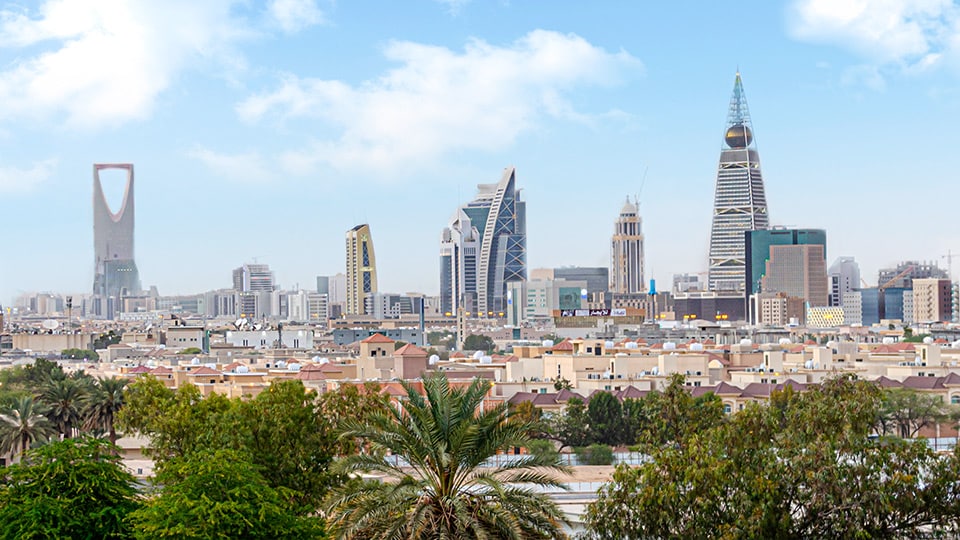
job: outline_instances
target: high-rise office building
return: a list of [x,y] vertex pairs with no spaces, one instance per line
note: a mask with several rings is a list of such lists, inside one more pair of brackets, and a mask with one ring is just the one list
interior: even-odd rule
[[828,305],[828,280],[824,255],[825,249],[821,244],[798,244],[796,245],[774,245],[770,247],[770,257],[766,264],[766,270],[761,283],[761,290],[767,293],[786,293],[788,297],[802,298],[807,305],[814,307],[823,307]]
[[949,279],[931,278],[912,278],[913,294],[913,320],[918,323],[925,323],[951,321],[952,316],[952,287]]
[[644,259],[644,238],[642,232],[642,221],[638,212],[638,204],[627,199],[615,224],[615,230],[611,240],[610,285],[610,292],[617,293],[641,293],[646,291]]
[[856,262],[853,257],[839,257],[830,267],[828,271],[830,282],[830,306],[843,306],[843,300],[845,294],[861,287],[861,278],[859,266]]
[[[582,281],[586,282],[586,290],[591,294],[608,292],[610,283],[610,276],[609,269],[605,267],[583,267],[568,266],[553,269],[548,279],[564,280],[569,281]],[[531,274],[530,280],[535,279]]]
[[735,76],[735,83],[730,104],[718,168],[710,243],[708,284],[710,291],[742,291],[745,285],[745,260],[744,231],[768,229],[769,220],[759,157],[754,137],[753,128],[739,72]]
[[232,274],[234,290],[241,292],[272,292],[276,287],[274,275],[267,264],[245,264],[238,268],[234,269]]
[[346,280],[347,284],[346,299],[346,315],[364,315],[364,300],[367,293],[377,292],[377,275],[374,248],[369,224],[361,224],[346,232]]
[[767,264],[771,256],[771,247],[778,245],[820,245],[826,254],[826,232],[821,229],[788,229],[778,227],[771,229],[744,232],[745,276],[745,288],[748,295],[763,292],[782,292],[763,289],[762,280],[766,272]]
[[477,312],[487,316],[499,316],[507,310],[507,284],[516,281],[526,281],[526,254],[525,202],[520,199],[516,183],[515,167],[508,167],[497,184],[479,184],[476,199],[459,208],[448,226],[441,234],[440,258],[441,312],[455,314],[461,305],[468,312]]
[[878,286],[881,288],[904,288],[908,289],[912,288],[912,281],[916,279],[930,278],[943,279],[951,279],[946,271],[940,268],[934,263],[930,262],[912,261],[904,261],[891,268],[881,269],[878,274]]
[[[134,258],[134,225],[135,221],[134,174],[132,164],[93,164],[93,208],[94,230],[95,275],[92,293],[103,301],[97,305],[106,306],[108,298],[140,294],[141,288],[138,270]],[[105,197],[100,177],[100,170],[117,169],[126,171],[126,182],[121,207],[115,212],[111,209]],[[104,315],[105,311],[101,310],[96,315]]]

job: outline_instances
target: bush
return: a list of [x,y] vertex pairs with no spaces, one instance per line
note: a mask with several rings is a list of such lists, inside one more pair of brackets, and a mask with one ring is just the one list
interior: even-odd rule
[[525,446],[528,453],[535,456],[539,456],[551,458],[557,456],[558,452],[555,445],[552,441],[541,439],[533,439]]
[[614,456],[612,447],[601,444],[593,444],[586,447],[578,447],[573,450],[576,454],[581,465],[611,465],[614,460]]

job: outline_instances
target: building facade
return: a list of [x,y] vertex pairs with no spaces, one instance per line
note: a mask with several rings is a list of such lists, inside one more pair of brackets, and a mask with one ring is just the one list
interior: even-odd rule
[[631,202],[627,199],[615,223],[615,229],[611,241],[610,282],[610,292],[617,293],[641,293],[646,291],[644,259],[644,238],[642,232],[642,221],[639,215],[637,201]]
[[449,226],[441,233],[440,259],[441,313],[454,315],[462,307],[466,312],[481,313],[487,316],[501,316],[507,309],[507,283],[527,280],[525,202],[521,200],[516,184],[516,172],[514,167],[508,167],[497,184],[478,184],[478,194],[474,200],[459,208]]
[[276,286],[274,274],[266,264],[246,264],[233,270],[232,275],[233,288],[239,292],[257,292],[264,291],[269,292],[274,290]]
[[913,314],[914,322],[919,323],[944,322],[952,320],[952,287],[949,279],[927,278],[913,278],[912,282],[913,288]]
[[852,291],[861,287],[861,276],[859,266],[856,262],[853,257],[839,257],[830,267],[828,271],[830,283],[830,306],[843,306],[844,295]]
[[346,234],[346,315],[359,315],[364,314],[364,300],[367,294],[377,292],[377,276],[375,256],[371,233],[369,225],[363,224],[350,229]]
[[826,252],[826,234],[824,230],[818,229],[798,229],[774,228],[765,230],[749,231],[745,233],[745,253],[746,257],[745,272],[745,286],[748,294],[754,294],[762,292],[781,292],[763,289],[762,282],[767,270],[767,264],[771,257],[771,247],[785,245],[818,245],[823,247],[824,256]]
[[768,211],[758,152],[754,138],[753,129],[740,75],[738,71],[730,104],[718,168],[709,251],[708,287],[712,291],[743,292],[745,284],[745,231],[761,230],[769,227]]
[[[137,267],[134,258],[134,232],[135,216],[134,173],[133,164],[93,164],[93,206],[95,271],[93,294],[102,300],[97,305],[104,306],[109,298],[118,299],[123,296],[140,294],[142,288]],[[118,169],[126,172],[126,180],[121,207],[115,213],[110,207],[105,196],[100,177],[100,170]],[[102,317],[106,312],[102,309],[94,313]]]
[[810,306],[819,307],[828,306],[828,283],[823,246],[816,244],[802,244],[798,245],[775,245],[770,247],[770,258],[766,263],[766,269],[761,285],[763,291],[773,293],[785,293],[789,296],[802,298]]

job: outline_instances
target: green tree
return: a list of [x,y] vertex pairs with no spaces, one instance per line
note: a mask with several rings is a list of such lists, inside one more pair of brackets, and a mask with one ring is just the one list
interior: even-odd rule
[[[425,397],[404,382],[407,393],[403,409],[391,409],[368,419],[368,424],[352,422],[343,437],[360,437],[368,442],[371,452],[347,456],[337,463],[339,470],[348,473],[371,471],[383,474],[389,479],[383,482],[349,483],[333,492],[329,508],[332,528],[340,538],[565,538],[562,527],[565,520],[557,506],[546,496],[522,486],[560,486],[552,473],[566,471],[554,458],[528,454],[507,465],[484,467],[486,460],[501,450],[527,444],[530,426],[519,422],[509,422],[505,403],[483,411],[481,407],[489,387],[487,382],[477,379],[467,388],[451,388],[445,374],[438,372],[424,380]],[[386,451],[407,461],[409,466],[384,458]]]
[[117,334],[114,330],[109,330],[108,332],[100,334],[94,341],[92,347],[95,350],[105,349],[110,345],[118,344],[121,339],[121,335]]
[[201,354],[203,353],[202,349],[201,349],[197,347],[189,347],[180,351],[179,354],[186,355],[196,355]]
[[245,420],[244,430],[249,433],[244,449],[261,472],[268,485],[274,488],[285,488],[284,495],[298,512],[305,514],[314,512],[328,489],[341,481],[327,470],[337,448],[335,429],[321,413],[315,392],[307,390],[300,381],[279,381],[272,384],[254,399],[240,404]]
[[124,518],[139,505],[133,478],[122,466],[115,454],[115,447],[102,440],[86,437],[82,437],[49,444],[29,452],[23,462],[0,471],[0,539],[36,539],[57,538],[92,539],[129,538],[131,529]]
[[578,447],[574,449],[581,465],[599,466],[602,465],[611,465],[614,460],[614,456],[612,448],[604,444],[597,443],[584,447]]
[[55,434],[56,430],[52,423],[45,417],[45,408],[31,397],[26,396],[17,399],[14,403],[0,414],[0,454],[5,454],[9,452],[18,452],[22,457],[26,452],[32,443],[45,441]]
[[71,438],[81,422],[81,415],[82,403],[85,398],[86,390],[77,380],[68,378],[60,380],[51,380],[42,387],[39,396],[40,401],[46,406],[46,416],[57,428],[63,438]]
[[[383,414],[391,408],[389,395],[382,393],[380,385],[375,382],[367,382],[362,385],[341,385],[336,391],[326,392],[319,397],[319,409],[321,417],[326,421],[325,429],[337,432],[341,430],[347,422],[360,421],[373,416]],[[339,456],[354,454],[359,451],[361,441],[344,437],[338,437],[335,454]]]
[[81,360],[85,359],[94,362],[99,361],[99,355],[93,350],[73,348],[61,350],[61,358]]
[[562,413],[552,419],[551,431],[561,444],[561,448],[585,446],[589,441],[589,423],[586,406],[583,400],[573,396],[568,401]]
[[680,374],[672,374],[664,391],[651,391],[643,400],[642,413],[632,412],[631,416],[643,418],[637,424],[636,438],[642,445],[655,447],[665,445],[684,444],[690,436],[707,430],[721,423],[724,418],[722,402],[718,397],[711,393],[695,398],[690,393],[685,384],[685,377]]
[[158,473],[157,482],[163,487],[159,495],[147,500],[145,506],[130,515],[136,539],[148,539],[306,539],[323,537],[322,521],[318,518],[297,516],[284,501],[284,490],[272,488],[253,464],[241,453],[231,450],[219,450],[215,452],[205,450],[186,457],[177,457],[166,462]]
[[533,426],[532,430],[527,433],[531,438],[542,438],[548,433],[549,427],[543,416],[543,411],[539,408],[529,401],[523,401],[509,407],[509,421],[512,422]]
[[650,461],[634,469],[622,466],[615,472],[614,481],[602,490],[597,501],[588,508],[586,520],[592,538],[630,538],[703,537],[732,538],[907,538],[956,530],[960,507],[954,490],[960,478],[960,455],[938,456],[924,443],[891,438],[869,439],[882,397],[875,384],[839,377],[799,394],[791,390],[773,393],[769,404],[752,404],[729,420],[688,436],[678,444],[651,447]]
[[894,432],[902,438],[914,438],[920,430],[926,427],[933,426],[948,419],[950,410],[939,395],[922,393],[908,388],[892,388],[884,391],[878,418],[878,431],[884,434]]
[[116,419],[118,414],[124,406],[125,400],[125,389],[129,380],[117,377],[98,377],[94,382],[89,393],[85,398],[84,407],[85,424],[87,428],[101,430],[107,433],[111,444],[115,444],[117,439],[116,426]]
[[464,339],[464,349],[470,351],[481,351],[489,353],[493,351],[496,346],[492,338],[488,336],[471,334]]
[[605,445],[615,446],[625,442],[626,423],[620,401],[609,392],[600,392],[594,393],[587,404],[587,417],[589,426],[590,440]]
[[175,399],[175,392],[166,386],[158,379],[151,375],[140,375],[125,388],[124,397],[125,406],[117,413],[116,420],[119,427],[123,431],[147,435],[154,431],[164,413],[173,403]]

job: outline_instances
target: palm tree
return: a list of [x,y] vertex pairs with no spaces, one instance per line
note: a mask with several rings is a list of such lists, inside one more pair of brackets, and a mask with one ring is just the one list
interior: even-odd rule
[[82,401],[85,399],[86,389],[76,380],[68,378],[59,380],[51,380],[45,384],[40,393],[39,398],[47,407],[47,418],[56,425],[63,438],[70,438],[80,422]]
[[12,451],[19,451],[20,456],[23,456],[32,443],[46,440],[55,433],[55,428],[46,417],[42,405],[31,397],[27,396],[19,398],[0,415],[0,453],[5,454]]
[[115,377],[108,378],[98,377],[86,401],[85,414],[87,429],[100,429],[108,433],[111,444],[115,444],[117,439],[115,424],[116,413],[124,406],[124,390],[129,380]]
[[[343,473],[378,472],[386,477],[383,482],[350,482],[331,493],[328,515],[337,538],[347,539],[428,538],[494,538],[517,539],[566,538],[562,528],[566,521],[558,507],[544,494],[534,492],[530,487],[563,487],[554,474],[569,472],[559,462],[557,456],[526,455],[496,466],[484,463],[499,451],[530,442],[527,434],[533,427],[527,422],[508,421],[507,404],[500,404],[488,410],[480,410],[489,387],[487,382],[477,378],[468,388],[451,388],[445,374],[439,372],[423,380],[424,397],[407,383],[403,383],[407,395],[402,407],[373,414],[364,425],[355,420],[348,423],[341,437],[360,437],[368,443],[370,452],[351,455],[336,463],[335,470]],[[406,464],[385,458],[385,451],[405,460]]]

